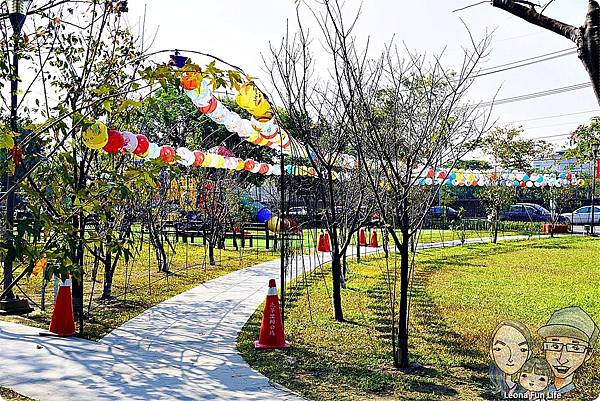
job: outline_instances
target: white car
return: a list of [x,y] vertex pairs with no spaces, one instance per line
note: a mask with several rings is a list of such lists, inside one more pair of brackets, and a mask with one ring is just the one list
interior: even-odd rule
[[[584,206],[570,213],[563,213],[562,215],[571,222],[571,224],[592,224],[592,206]],[[596,224],[600,223],[600,206],[595,206],[594,215],[594,220]]]
[[306,208],[302,207],[291,207],[288,212],[289,215],[292,216],[307,216],[308,214],[308,212]]

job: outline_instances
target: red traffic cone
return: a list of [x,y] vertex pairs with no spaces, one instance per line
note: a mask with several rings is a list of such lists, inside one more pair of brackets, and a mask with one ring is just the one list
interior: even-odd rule
[[328,232],[323,233],[323,232],[320,233],[317,249],[320,252],[331,252],[331,249],[329,236]]
[[324,248],[324,234],[322,231],[321,234],[320,233],[319,238],[317,246],[317,251],[322,252],[323,252]]
[[328,231],[326,231],[324,235],[324,251],[322,252],[331,252],[330,236],[329,235]]
[[259,338],[259,340],[254,342],[255,349],[281,349],[290,347],[289,343],[285,341],[285,337],[278,299],[276,284],[276,280],[272,279],[269,282],[269,289],[267,294]]
[[377,231],[375,230],[373,230],[371,236],[370,247],[374,247],[374,248],[378,247],[378,240]]
[[365,229],[363,228],[361,228],[359,234],[359,245],[362,246],[367,246],[367,242],[366,238]]
[[40,333],[40,335],[52,335],[62,337],[68,337],[76,334],[73,311],[71,290],[69,278],[63,283],[61,283],[55,304],[49,329],[49,332]]

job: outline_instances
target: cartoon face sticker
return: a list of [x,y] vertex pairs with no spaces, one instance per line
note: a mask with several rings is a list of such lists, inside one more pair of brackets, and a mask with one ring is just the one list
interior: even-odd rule
[[555,377],[555,384],[550,388],[550,392],[565,394],[576,388],[573,382],[576,371],[582,367],[591,357],[599,335],[599,329],[591,317],[582,309],[578,307],[567,307],[554,313],[545,325],[539,329],[538,333],[543,339],[543,348],[547,362],[550,366]]
[[498,325],[492,336],[490,347],[490,354],[493,361],[500,370],[507,375],[513,375],[519,372],[531,355],[532,349],[531,342],[531,335],[526,326],[519,322],[511,321],[506,321]]
[[519,375],[519,384],[526,390],[533,393],[541,393],[545,391],[550,384],[552,377],[552,372],[550,366],[545,360],[538,358],[532,358],[525,363]]
[[589,343],[573,338],[558,336],[545,338],[544,349],[547,360],[557,378],[566,378],[574,374],[591,356],[588,352]]

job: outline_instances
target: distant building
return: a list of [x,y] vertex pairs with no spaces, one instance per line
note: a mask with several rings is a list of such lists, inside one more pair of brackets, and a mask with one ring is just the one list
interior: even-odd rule
[[533,168],[540,170],[562,172],[569,171],[573,173],[581,173],[592,174],[593,170],[593,167],[591,162],[581,165],[574,159],[564,159],[563,157],[566,151],[558,151],[550,158],[535,160],[532,165]]

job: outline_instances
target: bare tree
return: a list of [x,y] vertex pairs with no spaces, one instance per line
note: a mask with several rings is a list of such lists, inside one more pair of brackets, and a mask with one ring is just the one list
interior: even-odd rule
[[[466,98],[481,59],[486,56],[489,43],[489,36],[478,42],[472,40],[472,50],[465,50],[463,63],[458,71],[453,72],[443,67],[440,57],[434,57],[431,62],[424,56],[409,52],[405,61],[396,47],[389,45],[377,59],[368,58],[368,45],[360,46],[353,35],[357,17],[346,23],[340,1],[325,1],[318,17],[327,48],[334,60],[333,78],[348,120],[349,138],[367,178],[367,184],[374,198],[382,219],[400,257],[399,270],[394,269],[387,274],[392,320],[393,343],[396,367],[409,367],[408,328],[410,301],[409,296],[411,274],[414,264],[414,249],[425,216],[436,197],[444,180],[433,175],[436,167],[449,165],[451,169],[473,146],[489,128],[489,111],[469,103]],[[422,187],[423,179],[428,185]]]
[[335,80],[322,81],[313,74],[314,58],[310,44],[310,38],[303,28],[299,17],[300,31],[293,35],[287,33],[279,46],[271,48],[271,57],[266,63],[272,82],[283,105],[283,110],[279,110],[279,119],[298,141],[292,146],[292,157],[310,169],[316,180],[313,187],[324,208],[322,216],[331,239],[331,258],[333,289],[332,293],[334,317],[338,321],[344,321],[341,291],[345,284],[345,275],[347,268],[345,257],[354,235],[370,216],[373,209],[372,202],[366,207],[365,175],[358,167],[357,159],[352,148],[350,138],[351,131],[348,127],[350,120]]

